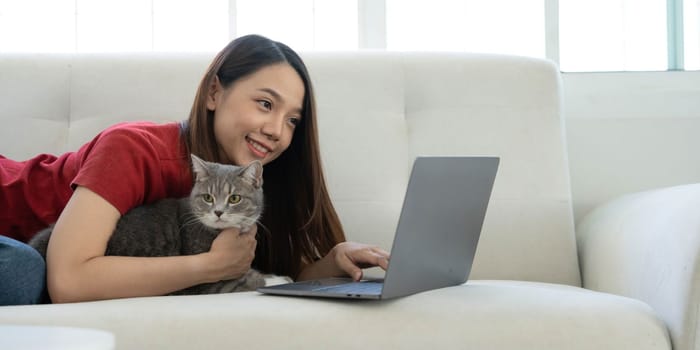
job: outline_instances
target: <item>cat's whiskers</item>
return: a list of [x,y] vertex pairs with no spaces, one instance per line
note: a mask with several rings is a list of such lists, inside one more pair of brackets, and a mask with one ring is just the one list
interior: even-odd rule
[[189,213],[184,216],[184,218],[183,222],[180,228],[180,230],[182,230],[187,227],[201,225],[201,222],[199,218],[193,213]]
[[183,227],[185,226],[189,226],[194,225],[201,222],[200,221],[199,219],[196,215],[192,214],[188,214],[185,218],[184,216],[183,225],[182,223]]

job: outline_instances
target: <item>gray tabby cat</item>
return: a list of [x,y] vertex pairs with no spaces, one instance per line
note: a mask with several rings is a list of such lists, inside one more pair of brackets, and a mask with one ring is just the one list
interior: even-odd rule
[[[105,255],[149,257],[191,255],[209,251],[213,241],[222,229],[235,227],[246,233],[255,224],[263,211],[262,163],[255,161],[244,167],[207,162],[192,155],[192,161],[195,178],[194,185],[189,197],[178,199],[164,199],[151,204],[134,208],[120,218],[107,246]],[[222,293],[254,290],[266,284],[266,280],[273,281],[276,277],[263,274],[251,268],[242,278],[197,285],[170,294],[179,295]],[[29,244],[45,257],[49,238],[52,231],[52,226],[36,234]],[[283,276],[278,282],[287,282],[292,280]]]

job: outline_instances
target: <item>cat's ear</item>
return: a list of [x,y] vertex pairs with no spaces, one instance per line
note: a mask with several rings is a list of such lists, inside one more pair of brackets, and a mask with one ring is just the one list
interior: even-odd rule
[[255,160],[249,164],[243,169],[242,176],[250,180],[255,188],[262,188],[263,180],[262,174],[263,170],[262,162]]
[[195,174],[195,181],[202,181],[209,177],[209,173],[207,163],[203,160],[193,154],[191,154],[194,176]]

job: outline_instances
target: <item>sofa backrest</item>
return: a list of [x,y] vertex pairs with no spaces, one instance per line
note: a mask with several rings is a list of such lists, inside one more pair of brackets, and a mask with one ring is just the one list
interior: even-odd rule
[[[349,240],[373,243],[390,249],[413,158],[418,155],[494,155],[502,158],[472,272],[471,279],[512,279],[554,282],[579,285],[580,281],[574,235],[569,176],[561,113],[561,83],[557,68],[548,61],[512,56],[446,53],[408,53],[364,52],[358,53],[303,53],[313,81],[318,106],[321,148],[329,189]],[[38,153],[58,153],[74,150],[109,125],[128,120],[176,121],[187,118],[197,85],[213,54],[131,54],[53,55],[6,54],[0,57],[0,153],[8,158],[23,159]]]

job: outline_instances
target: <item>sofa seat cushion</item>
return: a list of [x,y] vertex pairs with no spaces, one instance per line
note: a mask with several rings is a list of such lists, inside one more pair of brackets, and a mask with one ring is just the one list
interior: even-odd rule
[[316,348],[321,349],[370,348],[435,349],[465,348],[502,349],[671,349],[670,341],[665,327],[646,304],[633,299],[568,286],[532,282],[484,280],[385,301],[335,300],[270,296],[257,293],[240,293],[235,297],[225,294],[217,295],[137,298],[62,305],[0,307],[0,323],[59,325],[104,329],[115,333],[118,349],[159,348],[180,349],[207,348]]

